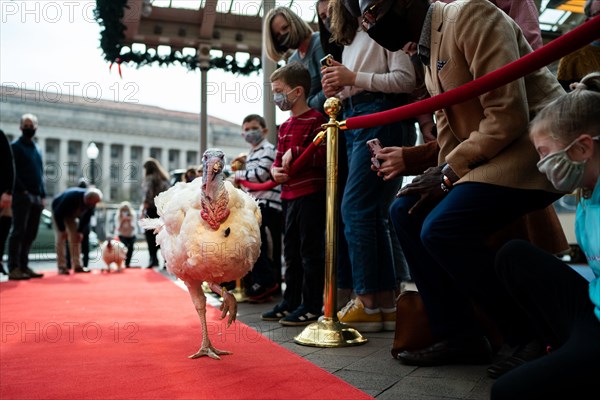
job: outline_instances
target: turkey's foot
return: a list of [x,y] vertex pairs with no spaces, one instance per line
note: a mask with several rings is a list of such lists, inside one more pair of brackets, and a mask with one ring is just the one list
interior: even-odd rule
[[222,359],[218,356],[221,355],[229,355],[233,353],[228,351],[218,349],[212,346],[213,345],[207,345],[209,346],[201,347],[198,351],[198,352],[192,355],[188,356],[188,358],[192,359],[199,358],[205,356],[210,356],[208,357],[218,360]]
[[226,327],[228,327],[236,320],[237,314],[237,301],[234,295],[225,290],[222,290],[222,303],[220,307],[221,312],[221,319],[225,318],[229,312],[229,316]]

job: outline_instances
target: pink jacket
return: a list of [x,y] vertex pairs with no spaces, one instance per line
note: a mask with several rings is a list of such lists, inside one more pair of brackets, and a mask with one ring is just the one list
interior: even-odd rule
[[[539,15],[537,7],[535,4],[534,0],[488,0],[509,15],[519,26],[530,45],[535,50],[543,46],[541,35],[541,32],[539,24]],[[449,4],[455,0],[438,0]]]

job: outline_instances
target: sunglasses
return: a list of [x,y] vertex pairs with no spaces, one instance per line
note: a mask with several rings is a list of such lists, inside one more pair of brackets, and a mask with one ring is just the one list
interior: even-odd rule
[[[389,0],[378,0],[371,5],[366,8],[362,15],[361,25],[365,31],[367,31],[374,26],[379,19],[391,8]],[[411,6],[412,6],[413,0],[407,0],[402,3],[402,7],[397,9],[397,14],[404,15]]]

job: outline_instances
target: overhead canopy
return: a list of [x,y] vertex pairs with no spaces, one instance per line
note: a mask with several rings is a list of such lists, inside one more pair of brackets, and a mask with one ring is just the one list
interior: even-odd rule
[[[219,68],[236,73],[247,74],[259,71],[262,51],[262,19],[264,8],[262,0],[97,0],[97,14],[99,22],[106,28],[102,35],[102,46],[107,60],[114,62],[134,62],[140,65],[156,63],[163,64],[179,63],[193,70],[201,66],[208,68]],[[548,40],[568,31],[581,23],[584,0],[534,0],[540,9],[540,24],[543,36]],[[277,5],[289,7],[316,29],[316,0],[278,0]]]
[[[220,50],[225,54],[234,54],[238,52],[248,53],[252,57],[260,57],[262,46],[262,1],[218,0],[157,0],[153,2],[146,0],[128,0],[132,7],[126,15],[125,44],[143,43],[150,47],[162,45],[170,46],[175,49],[182,49],[186,47],[197,49],[204,44],[209,44],[212,50]],[[315,20],[315,1],[288,1],[286,5],[290,7],[306,20],[311,22]]]
[[[105,28],[102,34],[101,44],[107,60],[111,62],[136,63],[141,66],[154,63],[165,64],[182,64],[193,70],[199,67],[210,68],[220,68],[233,73],[247,74],[258,71],[261,67],[263,1],[231,0],[97,0],[96,18]],[[276,3],[290,8],[309,23],[316,30],[316,0],[288,0]]]

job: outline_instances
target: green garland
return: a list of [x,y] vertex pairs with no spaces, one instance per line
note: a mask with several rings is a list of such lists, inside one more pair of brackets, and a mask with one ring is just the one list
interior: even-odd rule
[[[177,50],[168,55],[160,56],[155,49],[150,48],[143,52],[126,51],[124,44],[126,26],[121,21],[125,14],[125,8],[129,8],[126,0],[96,0],[95,18],[99,25],[104,27],[101,36],[100,44],[104,54],[104,58],[111,63],[135,63],[139,67],[156,63],[160,65],[180,65],[185,66],[190,70],[195,70],[200,67],[196,56],[184,55]],[[208,68],[218,68],[235,74],[246,75],[259,72],[261,68],[260,59],[250,57],[244,65],[239,65],[231,55],[223,57],[214,57],[210,59]],[[257,65],[253,60],[258,60]]]

